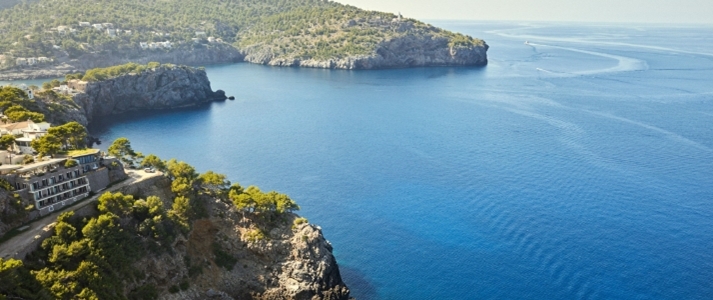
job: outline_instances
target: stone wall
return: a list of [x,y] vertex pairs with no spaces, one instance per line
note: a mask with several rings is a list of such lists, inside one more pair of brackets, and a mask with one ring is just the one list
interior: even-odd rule
[[87,177],[91,190],[96,193],[106,188],[110,183],[109,174],[109,170],[105,167],[83,174]]

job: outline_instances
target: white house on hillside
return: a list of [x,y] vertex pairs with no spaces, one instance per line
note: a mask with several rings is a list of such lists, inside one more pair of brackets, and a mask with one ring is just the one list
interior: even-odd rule
[[[17,136],[21,135],[21,137],[16,138],[13,148],[14,151],[25,154],[33,154],[34,150],[31,146],[32,141],[46,134],[51,125],[47,122],[35,123],[30,120],[26,121],[0,125],[0,132],[2,135],[9,134]],[[1,151],[6,149],[0,149]]]

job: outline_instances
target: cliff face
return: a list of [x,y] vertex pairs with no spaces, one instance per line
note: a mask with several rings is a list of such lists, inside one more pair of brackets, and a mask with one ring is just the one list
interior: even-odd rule
[[215,92],[210,88],[210,83],[204,70],[186,67],[161,67],[138,74],[125,75],[102,81],[88,83],[85,92],[73,95],[73,100],[78,109],[68,110],[67,114],[56,117],[63,120],[51,120],[59,123],[74,120],[86,126],[94,120],[101,117],[139,110],[164,109],[191,106],[213,101],[226,99],[224,92],[219,90]]
[[[243,49],[246,61],[254,63],[275,66],[306,67],[332,69],[377,69],[437,66],[482,66],[488,64],[487,52],[489,47],[485,42],[481,45],[461,46],[450,46],[448,37],[437,33],[405,34],[380,42],[375,51],[369,55],[356,55],[339,58],[323,59],[325,60],[276,57],[272,48],[265,45],[257,45]],[[408,27],[404,29],[394,28],[396,32],[409,30],[410,23],[405,22],[397,24]]]
[[17,198],[13,197],[13,192],[0,188],[0,237],[1,237],[10,230],[19,226],[28,220],[28,214],[24,210],[23,206],[20,201],[19,203]]
[[[193,222],[191,232],[180,236],[173,243],[171,253],[153,254],[144,257],[133,264],[132,268],[146,276],[129,284],[125,289],[127,294],[141,286],[154,285],[160,292],[159,299],[315,299],[344,300],[349,299],[349,290],[342,281],[336,261],[332,253],[332,247],[324,237],[319,227],[305,223],[293,226],[296,215],[287,213],[282,219],[268,223],[254,214],[236,211],[234,206],[217,199],[207,202],[208,216]],[[126,191],[140,196],[157,195],[163,199],[171,199],[170,182],[167,178],[162,177],[149,184]],[[263,239],[251,239],[249,233],[257,227],[268,228]],[[171,286],[179,286],[183,283],[187,286],[170,293]],[[224,261],[225,256],[233,257],[233,261],[228,263]]]
[[489,47],[487,44],[470,46],[449,46],[449,40],[445,37],[429,35],[407,35],[381,42],[375,52],[370,55],[349,56],[344,58],[323,60],[311,59],[306,60],[296,59],[274,58],[270,49],[258,48],[249,48],[245,50],[245,60],[250,62],[275,66],[292,66],[335,69],[375,69],[438,66],[481,66],[487,64],[487,51]]

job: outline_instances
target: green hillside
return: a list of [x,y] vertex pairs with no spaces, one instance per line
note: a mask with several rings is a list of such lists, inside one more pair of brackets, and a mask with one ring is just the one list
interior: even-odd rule
[[[274,57],[326,59],[373,53],[378,43],[388,39],[409,34],[426,34],[449,37],[454,43],[469,45],[483,45],[482,41],[436,28],[414,20],[406,19],[400,20],[394,14],[368,11],[334,2],[311,0],[207,0],[200,1],[183,0],[43,0],[31,3],[26,2],[0,11],[0,51],[6,59],[5,68],[14,66],[16,57],[61,57],[75,58],[87,53],[104,53],[148,51],[165,51],[188,50],[225,43],[241,49],[267,49]],[[143,49],[140,43],[163,42],[169,41],[170,48],[160,45],[152,49]],[[88,25],[80,26],[80,21],[92,24],[104,24],[101,30]]]

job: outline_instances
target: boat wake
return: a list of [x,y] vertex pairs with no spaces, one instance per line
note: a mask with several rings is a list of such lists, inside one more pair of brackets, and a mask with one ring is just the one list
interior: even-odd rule
[[[616,66],[608,68],[591,70],[572,72],[561,72],[562,74],[583,75],[591,75],[604,73],[638,71],[648,70],[648,65],[645,61],[633,58],[615,55],[599,52],[590,51],[567,47],[539,44],[528,42],[527,45],[534,47],[542,47],[551,48],[575,52],[612,59],[619,61]],[[548,71],[537,67],[537,71],[543,71],[552,73],[556,72]]]

